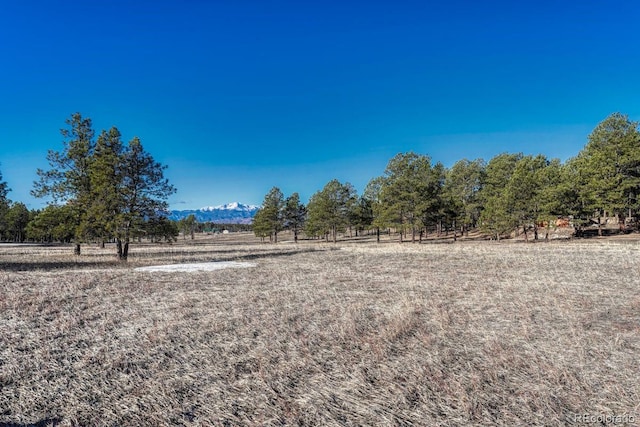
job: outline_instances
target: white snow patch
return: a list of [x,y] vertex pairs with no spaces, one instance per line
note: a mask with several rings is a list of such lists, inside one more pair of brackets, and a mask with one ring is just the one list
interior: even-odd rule
[[141,267],[135,268],[135,271],[150,272],[186,272],[207,271],[211,271],[229,268],[247,268],[257,266],[253,263],[228,261],[230,262],[212,262],[202,263],[180,264],[164,265]]

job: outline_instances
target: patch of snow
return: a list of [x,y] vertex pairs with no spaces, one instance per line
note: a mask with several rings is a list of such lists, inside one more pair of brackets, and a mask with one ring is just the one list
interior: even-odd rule
[[229,268],[248,268],[257,266],[253,263],[228,261],[230,262],[214,262],[200,263],[180,264],[164,265],[141,267],[135,268],[135,271],[148,272],[186,272],[207,271],[211,271]]

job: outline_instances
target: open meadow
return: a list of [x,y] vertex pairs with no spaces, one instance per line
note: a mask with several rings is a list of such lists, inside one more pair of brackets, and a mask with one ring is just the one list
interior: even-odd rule
[[[0,426],[238,425],[525,426],[580,425],[597,417],[611,425],[634,425],[640,418],[640,243],[632,239],[616,241],[596,239],[546,243],[482,242],[460,241],[455,243],[339,242],[335,245],[319,242],[261,244],[253,236],[232,234],[159,245],[132,245],[129,263],[116,263],[114,248],[83,247],[83,256],[73,256],[71,247],[0,246]],[[255,266],[207,271],[156,272],[136,271],[143,266],[216,261],[248,262]]]

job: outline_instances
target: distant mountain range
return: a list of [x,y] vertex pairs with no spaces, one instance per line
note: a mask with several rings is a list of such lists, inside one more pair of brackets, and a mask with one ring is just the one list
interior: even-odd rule
[[193,214],[198,222],[211,222],[221,224],[250,224],[255,214],[260,206],[248,205],[236,202],[227,204],[205,207],[195,210],[174,210],[170,211],[169,219],[174,220],[179,220],[187,217]]

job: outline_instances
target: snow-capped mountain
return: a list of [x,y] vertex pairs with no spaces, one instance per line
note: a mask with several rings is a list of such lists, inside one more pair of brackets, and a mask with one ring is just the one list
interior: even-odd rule
[[251,205],[247,205],[240,203],[236,202],[232,202],[227,204],[215,206],[204,207],[199,209],[201,211],[229,210],[240,211],[253,211],[257,210],[260,206]]
[[170,211],[169,219],[174,220],[179,220],[187,217],[193,214],[198,222],[207,222],[231,224],[246,224],[251,223],[254,215],[260,206],[241,204],[243,203],[233,202],[222,205],[205,207],[195,210],[174,210]]

